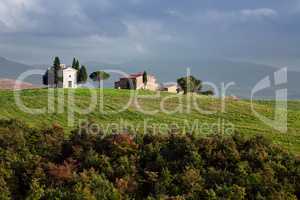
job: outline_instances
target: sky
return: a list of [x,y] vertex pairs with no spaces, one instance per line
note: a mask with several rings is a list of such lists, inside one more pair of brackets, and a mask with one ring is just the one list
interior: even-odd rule
[[288,66],[294,69],[300,69],[300,0],[185,0],[50,0],[0,0],[0,56],[30,64],[43,64],[50,63],[52,58],[57,55],[67,62],[71,61],[74,56],[84,61],[94,61],[113,64],[129,62],[133,60],[171,60],[226,59],[268,64],[280,67]]

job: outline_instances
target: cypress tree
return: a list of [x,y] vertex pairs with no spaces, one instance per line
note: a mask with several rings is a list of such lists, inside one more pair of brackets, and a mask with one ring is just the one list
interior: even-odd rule
[[148,81],[148,79],[147,72],[145,71],[144,70],[143,77],[143,81],[144,87],[145,89]]
[[76,66],[76,58],[74,56],[72,64],[72,68],[75,68]]
[[49,83],[49,70],[47,70],[43,76],[42,79],[43,79],[43,83],[44,85],[48,85]]
[[61,68],[60,65],[61,64],[60,61],[59,57],[55,57],[53,64],[54,78],[54,83],[57,89],[58,85],[58,84],[61,79],[60,75],[59,77],[59,72]]
[[86,83],[87,79],[88,74],[87,76],[87,70],[85,66],[83,64],[78,72],[78,80],[77,82],[81,84]]
[[79,60],[76,60],[75,65],[73,68],[79,71],[80,69],[80,65]]

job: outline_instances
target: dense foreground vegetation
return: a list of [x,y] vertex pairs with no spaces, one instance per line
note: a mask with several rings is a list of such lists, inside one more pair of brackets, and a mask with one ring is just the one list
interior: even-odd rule
[[126,133],[113,135],[91,134],[75,131],[66,139],[63,129],[55,124],[52,128],[40,131],[28,127],[20,122],[12,120],[1,120],[0,127],[0,199],[73,199],[97,199],[101,200],[110,199],[296,199],[300,197],[300,160],[288,152],[273,144],[263,137],[259,136],[245,139],[242,135],[236,134],[230,137],[218,135],[206,137],[200,137],[193,135],[170,134],[166,135],[139,134],[135,136]]

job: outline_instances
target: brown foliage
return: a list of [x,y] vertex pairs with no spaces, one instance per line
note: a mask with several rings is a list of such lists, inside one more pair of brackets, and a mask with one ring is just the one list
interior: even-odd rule
[[133,137],[126,133],[125,134],[121,134],[113,135],[109,138],[108,137],[108,141],[112,144],[117,145],[127,145],[134,146],[137,144],[134,141]]
[[62,164],[57,164],[49,163],[48,166],[48,174],[53,177],[56,181],[61,182],[68,181],[72,180],[73,176],[73,171],[76,167],[75,162],[72,160],[68,161],[64,161],[64,163]]
[[122,193],[132,193],[136,191],[137,189],[137,183],[134,179],[133,177],[128,177],[130,178],[117,178],[116,181],[116,188]]

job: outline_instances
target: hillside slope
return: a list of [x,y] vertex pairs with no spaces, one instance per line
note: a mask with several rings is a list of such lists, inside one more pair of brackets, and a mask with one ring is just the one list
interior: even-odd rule
[[22,89],[31,89],[36,88],[33,84],[25,82],[19,82],[15,80],[11,79],[0,79],[0,89],[10,90],[19,89],[17,90]]
[[[282,134],[261,122],[252,112],[250,102],[242,100],[238,101],[227,99],[225,105],[225,112],[221,112],[221,103],[218,99],[207,97],[197,96],[196,106],[192,101],[183,96],[179,98],[172,97],[167,93],[161,93],[159,97],[154,97],[154,94],[149,92],[139,92],[139,94],[133,94],[133,99],[128,108],[121,112],[116,112],[123,108],[128,104],[130,97],[130,92],[125,90],[119,90],[105,89],[103,97],[103,107],[104,113],[99,111],[99,105],[91,104],[90,97],[90,90],[84,89],[70,90],[75,92],[74,97],[76,107],[84,109],[90,106],[96,106],[87,114],[76,114],[72,119],[72,111],[70,103],[68,103],[68,90],[58,89],[56,93],[63,93],[64,101],[64,105],[57,105],[57,99],[54,107],[42,114],[30,114],[23,111],[16,105],[13,91],[0,91],[0,116],[4,119],[18,119],[23,121],[34,127],[40,128],[58,124],[70,131],[79,126],[79,121],[88,120],[94,122],[105,132],[114,132],[117,128],[122,130],[126,128],[140,132],[156,132],[166,133],[171,129],[178,129],[182,132],[193,132],[201,134],[209,134],[215,132],[221,132],[230,134],[232,129],[238,132],[248,135],[259,134],[263,134],[272,139],[276,143],[281,144],[294,151],[300,152],[300,101],[290,101],[288,115],[288,133]],[[25,105],[30,108],[47,108],[48,102],[48,91],[45,89],[21,90],[20,95]],[[268,118],[272,118],[274,111],[274,102],[267,102],[257,101],[254,106],[255,110]],[[206,111],[214,111],[214,114],[199,113],[199,109]],[[173,111],[177,109],[181,110],[175,113],[168,114],[167,111]],[[165,112],[159,107],[163,105]],[[148,113],[155,110],[154,114]],[[93,89],[93,93],[99,90]],[[148,97],[143,96],[141,95],[148,95]],[[56,112],[52,112],[53,108]]]

